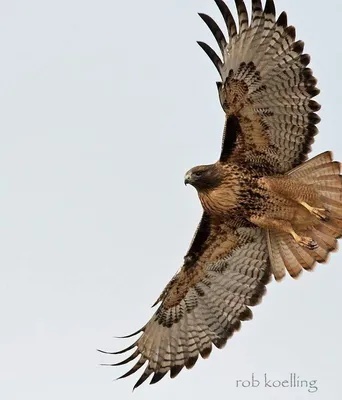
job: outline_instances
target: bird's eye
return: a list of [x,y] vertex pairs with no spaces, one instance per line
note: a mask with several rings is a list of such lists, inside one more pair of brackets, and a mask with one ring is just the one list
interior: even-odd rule
[[197,171],[193,173],[194,176],[198,178],[199,177],[201,176],[201,172]]

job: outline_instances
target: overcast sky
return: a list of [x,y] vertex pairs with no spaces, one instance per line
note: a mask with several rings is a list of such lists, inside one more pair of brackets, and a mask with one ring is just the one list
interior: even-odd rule
[[[180,265],[201,214],[200,205],[194,190],[183,185],[184,172],[195,165],[213,162],[218,158],[224,117],[217,98],[216,86],[217,72],[195,41],[201,39],[213,44],[212,36],[196,13],[205,11],[221,22],[215,3],[210,0],[172,1],[62,0],[0,1],[0,110],[0,200],[1,204],[0,247],[1,274],[0,287],[0,398],[6,400],[130,399],[132,386],[139,376],[113,382],[128,367],[119,369],[99,367],[100,362],[115,362],[121,359],[99,354],[96,349],[118,350],[131,342],[112,337],[130,333],[143,325],[152,314],[151,305]],[[215,350],[208,361],[200,360],[192,371],[184,371],[174,381],[166,377],[156,386],[145,385],[134,392],[134,399],[251,399],[342,399],[341,368],[342,252],[331,256],[328,265],[318,265],[313,273],[304,273],[300,279],[270,283],[262,304],[253,308],[254,320],[246,323],[222,351]],[[322,104],[320,132],[313,147],[312,155],[331,149],[337,160],[342,160],[341,119],[341,1],[277,0],[277,11],[287,10],[290,24],[296,25],[298,38],[305,41],[321,91],[318,101]],[[308,381],[317,380],[318,391],[310,394],[306,388],[236,388],[236,380],[250,380],[253,372],[261,382],[265,373],[272,379],[286,380],[291,372]]]

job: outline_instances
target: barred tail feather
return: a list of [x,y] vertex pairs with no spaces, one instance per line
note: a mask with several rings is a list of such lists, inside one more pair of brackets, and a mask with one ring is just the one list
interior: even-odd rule
[[337,249],[337,239],[342,237],[342,184],[341,167],[340,163],[333,161],[332,152],[326,152],[317,156],[289,172],[288,174],[300,181],[313,187],[319,195],[322,208],[329,210],[329,217],[327,221],[318,221],[305,232],[305,236],[309,236],[317,243],[318,247],[314,250],[310,250],[299,245],[287,233],[268,231],[267,234],[269,251],[273,273],[277,281],[281,279],[286,275],[286,269],[293,278],[299,277],[303,270],[311,270],[317,262],[322,264],[328,260],[329,253]]

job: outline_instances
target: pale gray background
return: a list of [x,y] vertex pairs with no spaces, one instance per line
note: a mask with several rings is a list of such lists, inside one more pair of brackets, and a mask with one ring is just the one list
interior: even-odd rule
[[[220,21],[214,2],[209,0],[168,2],[157,0],[142,1],[84,0],[0,1],[0,111],[0,185],[1,215],[0,232],[1,262],[0,398],[6,400],[102,399],[131,398],[131,389],[138,376],[113,383],[112,379],[127,371],[97,366],[102,362],[114,362],[114,357],[97,354],[96,347],[115,351],[129,344],[127,340],[115,340],[112,336],[130,333],[143,325],[152,313],[150,306],[181,263],[201,214],[199,202],[193,189],[183,187],[184,172],[195,164],[215,162],[219,152],[223,120],[214,82],[218,77],[215,69],[194,40],[204,40],[213,43],[211,35],[196,13],[207,12]],[[135,399],[213,398],[234,399],[340,399],[342,395],[340,375],[342,354],[341,297],[342,257],[340,253],[332,255],[328,265],[317,266],[315,273],[305,273],[297,282],[288,278],[280,284],[272,282],[262,304],[254,309],[254,320],[245,324],[222,351],[215,350],[208,361],[199,361],[194,370],[182,372],[176,380],[165,378],[158,385],[141,387],[134,394]],[[341,20],[342,6],[341,1],[277,0],[277,10],[288,10],[289,21],[297,27],[298,37],[306,42],[306,49],[312,56],[312,67],[319,80],[322,122],[312,155],[328,149],[334,150],[335,158],[342,161],[341,119]],[[304,379],[318,379],[319,391],[309,395],[305,389],[236,389],[235,380],[250,378],[252,371],[259,377],[266,371],[273,379],[285,379],[293,371]]]

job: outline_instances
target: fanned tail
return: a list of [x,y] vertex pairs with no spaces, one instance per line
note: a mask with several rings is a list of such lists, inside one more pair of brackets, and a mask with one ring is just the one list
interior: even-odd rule
[[337,249],[337,239],[342,237],[342,186],[341,165],[339,162],[333,161],[331,152],[326,152],[317,156],[289,172],[289,174],[304,184],[312,186],[319,195],[321,205],[328,213],[328,218],[324,221],[316,220],[314,225],[305,231],[305,236],[311,237],[317,244],[317,248],[313,250],[303,247],[297,244],[290,235],[280,232],[268,231],[268,243],[273,273],[276,279],[279,280],[285,276],[287,270],[292,277],[296,278],[303,270],[311,270],[317,262],[322,263],[327,261],[329,253]]

